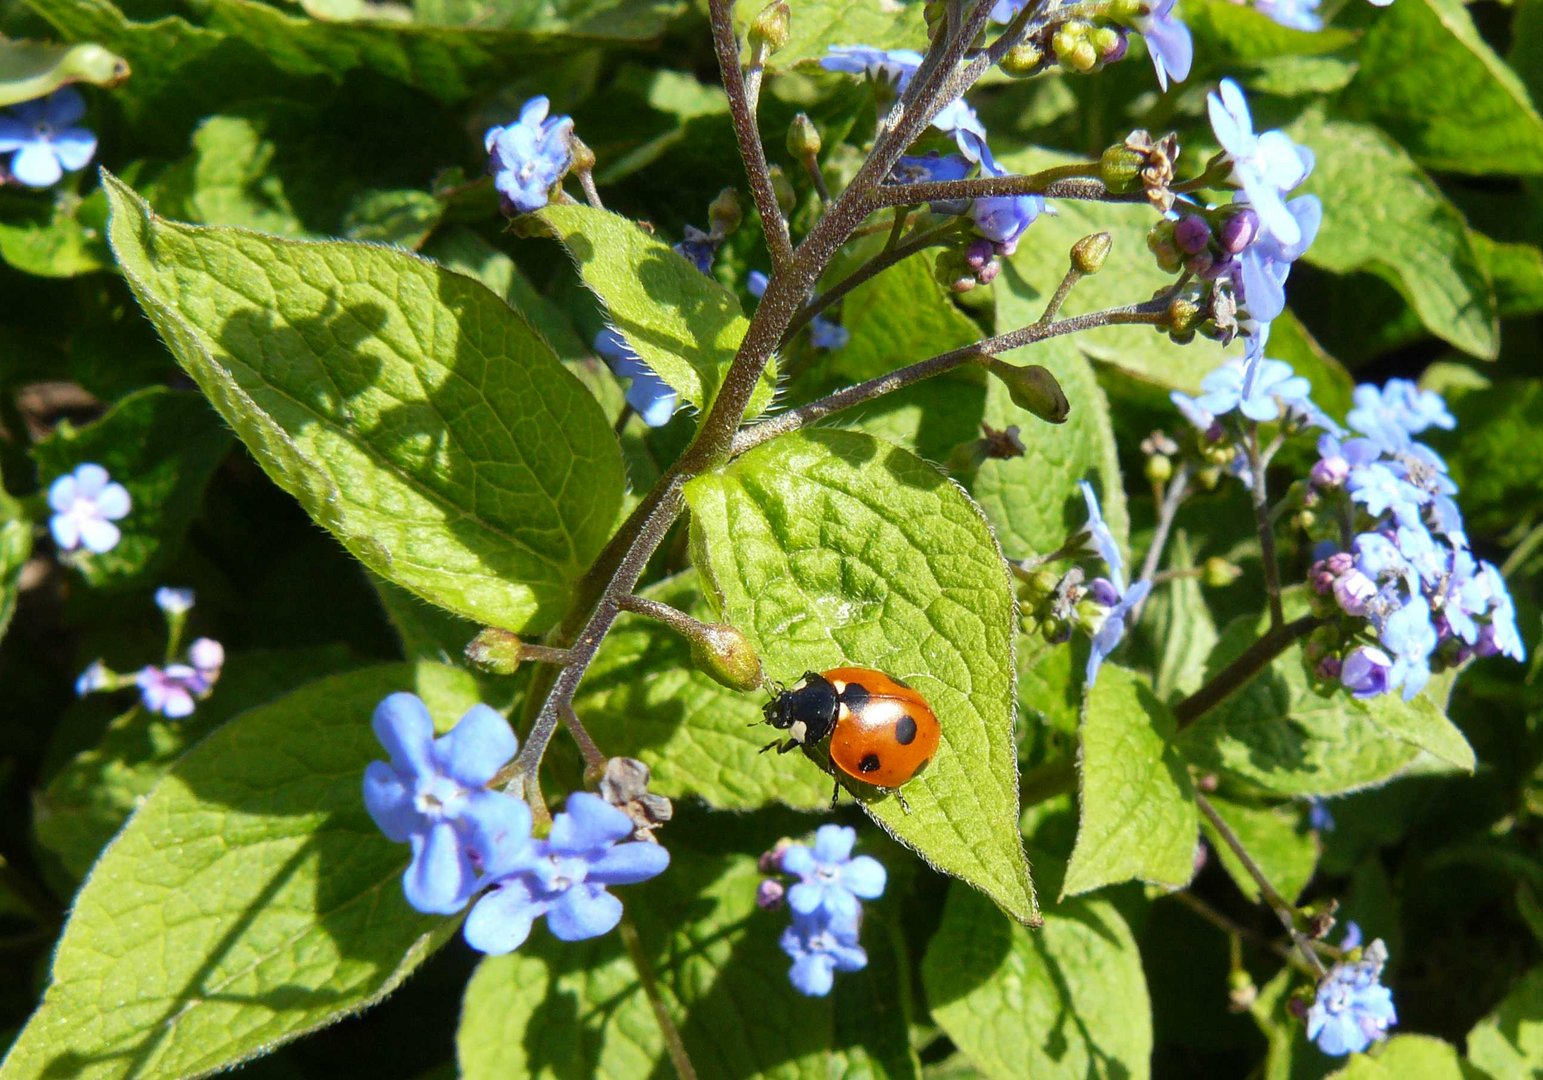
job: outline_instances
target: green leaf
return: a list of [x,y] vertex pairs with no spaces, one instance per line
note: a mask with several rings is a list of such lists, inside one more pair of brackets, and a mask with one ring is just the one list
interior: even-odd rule
[[[1218,633],[1205,600],[1199,577],[1181,576],[1153,592],[1148,602],[1153,639],[1162,645],[1154,686],[1160,698],[1167,701],[1193,693],[1202,684],[1207,660],[1218,639]],[[1168,568],[1177,571],[1191,569],[1193,565],[1187,534],[1181,529],[1173,537]]]
[[343,219],[342,234],[349,239],[389,245],[410,250],[419,250],[444,215],[444,203],[427,192],[410,189],[380,189],[364,192],[352,202]]
[[107,269],[112,265],[105,235],[105,201],[96,193],[83,200],[72,194],[60,194],[51,200],[35,203],[7,216],[9,220],[0,222],[0,260],[24,273],[51,278],[72,277]]
[[[879,49],[904,48],[925,51],[927,39],[921,4],[911,0],[903,0],[889,5],[868,3],[864,0],[788,0],[791,13],[788,44],[768,58],[766,65],[770,70],[785,70],[797,64],[815,62],[827,55],[830,46],[861,44]],[[749,23],[765,5],[749,2],[738,7],[736,20],[742,40]]]
[[[803,809],[821,809],[829,803],[830,784],[813,770],[791,766],[777,768],[760,752],[774,733],[761,725],[764,696],[734,692],[694,668],[687,640],[653,620],[623,613],[587,673],[574,705],[594,739],[611,753],[638,757],[652,768],[651,790],[672,798],[694,796],[719,809],[750,809],[778,801]],[[643,594],[704,620],[713,619],[694,574],[687,572],[645,590]]]
[[367,722],[374,705],[391,691],[413,688],[426,699],[443,729],[477,700],[470,675],[443,667],[390,665],[321,680],[240,717],[208,736],[176,764],[109,847],[76,898],[54,960],[47,992],[5,1061],[5,1080],[66,1075],[76,1078],[201,1075],[238,1062],[379,1000],[424,959],[449,925],[411,910],[399,892],[407,849],[388,841],[371,822],[359,792],[364,766],[382,753]]
[[4,637],[16,609],[21,572],[31,554],[33,543],[34,523],[25,513],[20,503],[0,488],[0,640]]
[[[701,272],[663,241],[643,231],[634,222],[615,214],[578,205],[551,205],[538,212],[539,218],[552,228],[572,258],[584,283],[604,303],[610,323],[624,336],[637,354],[684,400],[704,411],[710,408],[750,322],[741,314],[738,298]],[[769,404],[776,387],[774,365],[769,364],[747,408],[747,416],[755,416]]]
[[1461,485],[1463,514],[1477,533],[1501,533],[1543,513],[1543,461],[1529,449],[1543,419],[1543,386],[1535,379],[1511,379],[1455,397],[1453,405],[1461,437],[1440,440],[1437,444],[1449,463],[1454,481]]
[[861,803],[874,820],[938,869],[980,888],[1010,914],[1026,923],[1035,920],[1035,902],[1018,833],[1017,767],[1012,738],[1014,707],[1014,602],[1006,567],[981,513],[954,484],[908,452],[855,432],[807,431],[772,440],[717,473],[699,477],[686,486],[694,560],[723,618],[750,636],[771,679],[787,681],[846,663],[876,668],[910,682],[927,697],[942,724],[942,744],[929,768],[905,786],[909,814],[891,797]]
[[[992,522],[1005,551],[1014,559],[1057,550],[1071,533],[1085,525],[1088,513],[1077,482],[1090,479],[1099,495],[1106,520],[1123,547],[1129,524],[1107,400],[1079,346],[1080,336],[1054,339],[1004,355],[1011,362],[1038,364],[1053,372],[1072,407],[1068,420],[1062,425],[1047,425],[1012,406],[998,380],[991,380],[986,422],[999,429],[1016,424],[1025,452],[1022,457],[984,461],[977,471],[970,489]],[[1044,300],[1030,297],[1026,289],[998,288],[996,330],[1001,334],[1036,321]]]
[[66,557],[92,585],[123,585],[147,582],[173,559],[200,506],[204,488],[230,446],[230,435],[206,402],[194,394],[153,386],[124,398],[97,421],[79,430],[66,422],[32,449],[44,485],[86,462],[97,463],[128,490],[132,501],[130,513],[117,522],[123,537],[109,552],[98,555],[80,549]]
[[1136,1080],[1149,1076],[1153,1041],[1151,1011],[1139,948],[1116,907],[1099,899],[1074,899],[1045,911],[1043,926],[1033,930],[1007,922],[974,891],[951,888],[940,926],[930,942],[922,967],[923,982],[935,1021],[986,1078],[1053,1078],[1120,1077]]
[[[835,991],[827,998],[803,998],[787,983],[788,959],[776,945],[787,915],[760,911],[753,902],[761,876],[752,857],[705,855],[673,843],[671,868],[654,881],[625,890],[625,902],[664,999],[699,1076],[823,1080],[831,1076],[914,1078],[919,1072],[909,1048],[903,1011],[895,1007],[899,974],[883,906],[869,906],[861,933],[871,963],[864,971],[837,975]],[[508,1077],[584,1077],[625,1080],[667,1072],[663,1040],[630,960],[616,934],[591,942],[564,944],[539,927],[518,953],[483,959],[467,986],[457,1044],[459,1069],[466,1080],[501,1080]]]
[[[1400,773],[1425,749],[1457,766],[1471,768],[1472,752],[1440,707],[1451,681],[1439,678],[1412,702],[1404,703],[1396,693],[1363,702],[1341,691],[1320,694],[1311,683],[1298,649],[1294,647],[1272,662],[1261,674],[1180,733],[1179,744],[1186,757],[1200,768],[1218,771],[1274,794],[1291,797],[1340,794],[1380,784]],[[1208,677],[1216,673],[1262,635],[1268,622],[1262,617],[1243,617],[1225,627],[1209,664]],[[1288,589],[1283,598],[1288,619],[1307,613],[1306,589]]]
[[1491,278],[1496,290],[1499,317],[1506,319],[1535,314],[1543,310],[1543,250],[1533,244],[1500,242],[1482,234],[1470,232],[1475,249]]
[[1388,136],[1373,126],[1307,113],[1286,129],[1289,135],[1315,152],[1318,164],[1299,193],[1317,193],[1324,202],[1324,221],[1320,235],[1304,257],[1310,263],[1341,274],[1363,269],[1383,279],[1401,294],[1430,332],[1472,355],[1494,359],[1499,348],[1495,294],[1462,215],[1442,194],[1431,179]]
[[191,156],[168,171],[160,183],[160,201],[168,213],[205,224],[239,226],[281,235],[298,236],[307,232],[284,187],[282,175],[273,165],[279,149],[261,118],[238,115],[220,115],[205,117],[193,134]]
[[1175,723],[1171,713],[1142,678],[1114,664],[1105,664],[1085,701],[1081,728],[1080,785],[1080,814],[1077,838],[1061,893],[1070,896],[1132,879],[1173,887],[1184,886],[1193,876],[1199,818],[1193,788],[1184,762],[1174,744]]
[[104,87],[116,86],[130,75],[128,63],[99,45],[87,43],[72,45],[0,38],[0,108],[43,97],[70,83],[81,82]]
[[358,665],[344,646],[336,645],[318,649],[244,653],[231,655],[211,696],[188,718],[170,721],[135,706],[112,722],[98,744],[69,761],[34,799],[34,825],[39,843],[58,857],[69,875],[82,879],[106,843],[188,747],[238,713],[276,698],[300,683]]
[[1330,1080],[1485,1080],[1478,1072],[1462,1060],[1454,1046],[1430,1035],[1400,1034],[1382,1043],[1368,1053],[1352,1055],[1348,1065],[1330,1075]]
[[420,89],[443,102],[454,103],[495,87],[511,71],[529,64],[532,56],[571,52],[587,44],[646,40],[657,35],[679,6],[671,0],[630,0],[590,6],[583,16],[570,22],[554,15],[554,6],[526,6],[531,16],[520,28],[447,27],[385,20],[323,21],[292,14],[254,0],[208,0],[209,26],[259,48],[281,70],[300,76],[318,75],[339,80],[352,70],[364,69]]
[[1488,46],[1460,0],[1419,0],[1394,5],[1370,21],[1357,50],[1360,72],[1339,98],[1338,106],[1348,114],[1378,124],[1424,165],[1434,170],[1472,174],[1535,175],[1543,173],[1543,121],[1517,74]]
[[1351,31],[1330,28],[1312,33],[1282,26],[1262,11],[1225,0],[1183,0],[1178,12],[1195,40],[1195,57],[1201,70],[1229,70],[1241,64],[1254,64],[1277,58],[1313,57],[1345,48],[1356,40]]
[[[1289,902],[1295,902],[1312,878],[1320,855],[1320,844],[1315,834],[1303,827],[1301,808],[1289,804],[1270,806],[1216,794],[1210,797],[1212,805],[1277,891]],[[1260,891],[1256,882],[1207,819],[1201,824],[1223,866],[1243,894],[1258,903]]]
[[1485,1070],[1491,1077],[1524,1076],[1543,1059],[1543,967],[1535,967],[1518,982],[1493,1013],[1477,1024],[1467,1037],[1468,1058],[1475,1067]]
[[274,479],[369,568],[405,588],[466,618],[516,631],[544,628],[566,608],[572,583],[609,536],[620,503],[623,481],[619,448],[598,404],[564,369],[530,325],[478,283],[409,255],[363,244],[284,241],[235,229],[191,227],[158,219],[131,190],[109,177],[114,248],[134,291],[175,354]]

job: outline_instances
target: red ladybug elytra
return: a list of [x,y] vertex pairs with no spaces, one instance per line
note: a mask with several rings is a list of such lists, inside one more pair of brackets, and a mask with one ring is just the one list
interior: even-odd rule
[[815,745],[829,738],[829,757],[833,766],[854,779],[879,788],[896,789],[908,782],[933,758],[942,734],[935,713],[919,692],[883,672],[859,667],[841,667],[821,673],[807,672],[798,683],[780,693],[762,709],[767,723],[789,733],[786,741],[779,740],[764,747],[786,753],[797,747]]

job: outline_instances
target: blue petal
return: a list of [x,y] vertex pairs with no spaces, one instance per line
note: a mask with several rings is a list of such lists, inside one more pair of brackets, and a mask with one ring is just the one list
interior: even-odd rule
[[631,836],[635,827],[627,815],[595,794],[580,791],[569,795],[563,812],[556,816],[548,841],[551,850],[558,854],[583,854],[596,851]]
[[784,872],[795,876],[804,877],[811,875],[815,872],[817,865],[814,854],[808,847],[798,844],[794,844],[787,847],[781,855],[781,866]]
[[24,185],[35,188],[43,188],[51,186],[63,176],[63,169],[48,142],[38,141],[22,147],[13,157],[10,166],[13,177]]
[[603,887],[583,883],[566,890],[550,907],[547,914],[547,925],[554,936],[563,941],[578,941],[600,936],[610,931],[619,923],[623,911],[621,902],[606,892]]
[[883,865],[875,858],[864,855],[855,858],[843,869],[841,877],[842,884],[856,896],[865,899],[875,899],[883,894],[887,881],[887,873]]
[[484,874],[489,877],[500,877],[528,867],[530,860],[535,857],[531,835],[532,817],[529,807],[522,799],[508,793],[484,790],[470,793],[458,819],[458,823],[470,846],[481,860]]
[[825,889],[819,885],[807,882],[800,882],[791,886],[786,894],[789,906],[796,914],[811,916],[820,909],[825,899]]
[[856,841],[856,830],[849,827],[827,824],[817,829],[813,850],[814,857],[817,862],[827,864],[842,863],[849,859]]
[[394,842],[404,843],[423,826],[424,819],[414,806],[411,794],[396,771],[383,761],[373,761],[366,768],[363,785],[363,799],[372,819],[385,835]]
[[480,899],[467,917],[463,929],[464,938],[472,948],[490,955],[504,955],[519,947],[529,936],[535,919],[545,912],[546,904],[534,900],[528,886],[519,878],[505,882]]
[[84,167],[94,155],[97,147],[97,140],[93,133],[83,128],[70,128],[55,134],[52,141],[56,155],[64,168],[70,171],[76,171]]
[[659,844],[645,841],[620,843],[591,862],[586,877],[590,880],[605,885],[633,884],[655,877],[668,867],[670,860],[669,852]]
[[483,788],[505,763],[513,757],[518,748],[518,741],[506,719],[487,705],[478,703],[465,713],[452,731],[435,742],[434,756],[441,772],[469,788]]
[[413,859],[403,878],[404,893],[410,905],[419,911],[432,914],[453,914],[459,911],[474,890],[475,872],[455,830],[449,822],[443,821],[433,824],[426,834],[416,834],[412,837]]
[[790,983],[801,993],[807,996],[818,997],[827,996],[833,988],[835,964],[831,957],[822,953],[807,953],[796,958],[789,972]]
[[426,706],[415,694],[398,692],[390,695],[377,706],[372,719],[373,730],[399,772],[407,775],[420,776],[433,772],[433,723]]

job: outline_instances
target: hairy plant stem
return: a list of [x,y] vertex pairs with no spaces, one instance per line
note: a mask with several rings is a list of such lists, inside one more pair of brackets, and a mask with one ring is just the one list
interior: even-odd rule
[[1325,621],[1320,616],[1308,615],[1270,630],[1191,696],[1176,704],[1173,710],[1179,730],[1188,726],[1242,687],[1294,642],[1308,635]]
[[592,208],[600,210],[605,209],[590,169],[581,169],[577,174],[581,188],[588,202]]
[[[1152,541],[1146,553],[1137,579],[1156,583],[1158,576],[1156,572],[1171,531],[1178,510],[1188,492],[1189,465],[1182,462],[1168,483],[1160,503],[1158,517]],[[1137,606],[1131,617],[1132,624],[1137,620],[1145,603],[1144,598]]]
[[[1102,183],[1097,183],[1098,163],[1083,162],[1052,167],[1036,173],[1023,175],[983,176],[961,180],[895,184],[887,183],[877,188],[876,201],[880,207],[991,197],[1044,194],[1057,182],[1069,180],[1094,180],[1101,197],[1111,195]],[[1079,187],[1072,190],[1082,191],[1091,189]]]
[[1310,940],[1298,927],[1295,906],[1285,900],[1274,887],[1235,834],[1203,794],[1196,792],[1195,796],[1198,807],[1258,886],[1261,897],[1279,918],[1297,949],[1318,977],[1322,977],[1326,971]]
[[[754,201],[761,219],[774,273],[785,269],[792,260],[793,252],[787,224],[778,205],[756,119],[756,112],[740,61],[740,49],[732,18],[732,0],[709,0],[710,19],[721,78],[728,98],[737,141]],[[758,94],[760,68],[755,68],[755,78]]]
[[1186,889],[1166,894],[1170,898],[1178,902],[1212,925],[1237,939],[1249,940],[1269,949],[1305,974],[1316,977],[1319,971],[1304,962],[1298,952],[1290,946],[1232,920]]
[[1269,460],[1261,453],[1258,435],[1258,423],[1250,422],[1247,426],[1246,446],[1252,477],[1252,501],[1260,543],[1272,630],[1280,628],[1284,622],[1279,571],[1276,555],[1274,531],[1270,516],[1266,486],[1266,470]]
[[1036,325],[1048,324],[1059,312],[1061,308],[1075,286],[1085,275],[1077,266],[1072,265],[1068,269],[1049,300]]
[[741,430],[733,437],[732,452],[737,455],[780,435],[799,429],[834,413],[928,378],[968,365],[982,363],[985,358],[1051,338],[1103,326],[1160,323],[1166,316],[1167,302],[1150,302],[1091,313],[1046,324],[1038,323],[941,354],[834,393]]
[[628,952],[655,1017],[656,1022],[664,1039],[670,1060],[681,1080],[696,1080],[696,1072],[659,989],[655,973],[630,916],[624,915],[618,927],[618,931]]
[[678,609],[663,603],[633,594],[627,594],[618,598],[618,603],[622,610],[661,622],[682,636],[693,639],[700,637],[706,627],[703,623]]

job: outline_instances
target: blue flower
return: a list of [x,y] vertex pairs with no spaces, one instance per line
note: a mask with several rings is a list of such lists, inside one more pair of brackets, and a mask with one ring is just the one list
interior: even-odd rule
[[1308,32],[1315,32],[1322,29],[1323,21],[1317,12],[1320,0],[1255,0],[1254,8],[1283,26]]
[[781,858],[782,870],[801,879],[787,892],[788,903],[796,915],[812,916],[822,913],[834,922],[856,922],[862,909],[858,899],[875,899],[882,895],[886,884],[886,869],[875,859],[867,855],[852,857],[851,853],[856,841],[856,831],[848,827],[825,825],[818,828],[812,849],[795,843],[785,849]]
[[1131,611],[1144,601],[1151,587],[1151,581],[1138,580],[1127,589],[1108,613],[1100,629],[1094,634],[1086,670],[1086,682],[1088,686],[1092,685],[1103,662],[1124,637]]
[[901,156],[891,172],[890,182],[902,184],[915,183],[948,182],[960,180],[967,176],[975,164],[961,154],[942,155],[935,150],[923,155]]
[[689,261],[704,275],[711,275],[717,244],[711,235],[691,225],[687,225],[684,230],[684,238],[673,246],[673,250]]
[[1394,610],[1382,622],[1379,635],[1381,642],[1395,657],[1387,676],[1388,689],[1401,687],[1404,700],[1410,700],[1424,688],[1430,677],[1429,659],[1437,644],[1437,637],[1428,606],[1416,600]]
[[488,858],[487,875],[495,886],[475,904],[464,925],[466,942],[483,953],[499,955],[515,950],[527,939],[535,920],[545,915],[549,931],[560,940],[577,941],[604,935],[620,923],[622,903],[606,891],[609,886],[639,883],[660,874],[669,864],[669,852],[655,842],[629,840],[636,828],[627,814],[592,793],[579,791],[569,795],[564,812],[557,814],[548,838],[529,844],[495,844]]
[[625,396],[627,401],[649,427],[659,427],[668,423],[675,410],[677,399],[676,392],[656,374],[651,367],[636,354],[622,335],[614,329],[606,328],[598,333],[593,344],[597,353],[607,360],[617,376],[632,379]]
[[1419,506],[1429,501],[1429,495],[1409,483],[1385,463],[1377,460],[1352,470],[1347,482],[1353,500],[1362,503],[1370,514],[1378,516],[1391,511],[1402,521],[1419,521]]
[[365,805],[376,824],[392,841],[411,843],[412,860],[403,878],[403,890],[410,905],[425,913],[452,914],[460,910],[478,886],[480,869],[496,844],[503,850],[529,843],[531,812],[521,799],[486,787],[519,746],[506,719],[481,703],[467,711],[449,734],[436,739],[427,706],[410,693],[394,693],[379,703],[372,720],[374,732],[389,754],[390,762],[372,761],[364,772],[363,791]]
[[1170,78],[1177,82],[1183,82],[1190,73],[1193,57],[1193,41],[1187,26],[1172,14],[1176,0],[1155,0],[1148,15],[1137,18],[1134,22],[1135,29],[1142,34],[1152,59],[1161,89],[1166,92]]
[[818,916],[803,916],[795,912],[792,925],[785,930],[780,941],[781,948],[793,961],[789,976],[794,988],[808,996],[826,996],[833,989],[835,971],[850,972],[860,970],[867,965],[866,953],[858,942],[858,927],[854,924],[837,923]]
[[[1020,236],[1046,209],[1044,197],[1037,195],[979,197],[972,202],[971,215],[977,233],[995,244],[1003,254],[1013,254]],[[983,175],[999,176],[1008,174],[996,164],[987,153],[982,162]]]
[[94,155],[98,141],[92,132],[75,124],[85,113],[84,102],[76,89],[65,87],[44,98],[22,103],[0,116],[0,154],[14,153],[9,166],[11,175],[24,185],[35,188],[49,187],[58,181],[66,170],[74,172],[85,167]]
[[1117,592],[1124,593],[1123,559],[1117,542],[1101,513],[1101,507],[1091,484],[1082,480],[1079,484],[1088,512],[1088,526],[1092,544],[1110,571],[1110,576]]
[[187,664],[170,664],[163,668],[150,664],[135,675],[135,684],[140,689],[142,703],[147,710],[158,713],[169,719],[183,719],[195,711],[197,701],[208,694],[212,682],[199,670]]
[[1346,416],[1351,427],[1378,442],[1390,452],[1396,452],[1410,445],[1410,436],[1419,434],[1434,426],[1451,431],[1457,424],[1440,395],[1428,390],[1421,391],[1413,382],[1403,379],[1391,379],[1381,388],[1367,384],[1358,385],[1353,392],[1353,407]]
[[185,614],[191,610],[195,601],[195,592],[190,588],[159,587],[154,595],[155,604],[168,616],[176,616]]
[[1207,375],[1201,382],[1202,395],[1193,400],[1176,395],[1172,398],[1182,409],[1187,406],[1200,415],[1220,416],[1235,411],[1254,421],[1263,422],[1279,419],[1283,410],[1300,414],[1310,421],[1334,430],[1338,428],[1310,401],[1311,385],[1306,378],[1295,375],[1291,366],[1283,361],[1261,358],[1255,365],[1252,386],[1245,386],[1250,370],[1248,361],[1228,361]]
[[539,96],[526,101],[517,123],[489,128],[485,136],[485,147],[490,156],[488,167],[507,214],[530,213],[548,204],[551,191],[560,181],[571,165],[573,120],[565,116],[548,118],[550,103],[546,97]]
[[1308,802],[1308,823],[1311,828],[1320,832],[1333,832],[1337,825],[1325,799],[1311,798]]
[[1276,319],[1285,309],[1285,284],[1293,264],[1314,242],[1321,223],[1323,206],[1317,196],[1308,195],[1296,198],[1285,204],[1286,213],[1295,221],[1298,234],[1296,241],[1286,244],[1270,231],[1261,229],[1237,257],[1238,267],[1235,283],[1239,285],[1239,303],[1246,309],[1250,319],[1262,323]]
[[1389,687],[1389,674],[1393,666],[1393,661],[1383,650],[1370,646],[1361,646],[1351,651],[1342,662],[1340,682],[1357,698],[1375,697],[1386,692]]
[[1314,160],[1311,151],[1296,144],[1282,132],[1274,130],[1255,135],[1247,102],[1240,87],[1231,79],[1222,81],[1218,92],[1208,96],[1209,115],[1216,138],[1233,165],[1233,180],[1240,185],[1257,213],[1262,227],[1282,245],[1293,246],[1301,242],[1301,228],[1295,216],[1287,208],[1282,195],[1298,186],[1311,171]]
[[53,481],[48,492],[48,504],[54,513],[50,519],[50,530],[60,550],[70,551],[82,546],[95,554],[103,554],[115,547],[121,538],[121,531],[113,522],[126,516],[131,508],[131,496],[122,485],[112,481],[107,471],[100,465],[87,463]]
[[820,66],[829,71],[868,76],[879,82],[885,82],[894,86],[898,92],[903,91],[922,61],[920,52],[904,49],[884,50],[866,46],[830,46],[826,57],[821,59]]
[[1384,1038],[1389,1028],[1398,1023],[1391,992],[1380,983],[1387,952],[1379,939],[1368,946],[1362,959],[1337,965],[1319,982],[1314,1002],[1308,1012],[1307,1035],[1324,1053],[1335,1056],[1364,1051],[1374,1042]]
[[82,697],[95,692],[118,688],[119,679],[99,659],[92,662],[78,677],[75,684],[76,696]]

